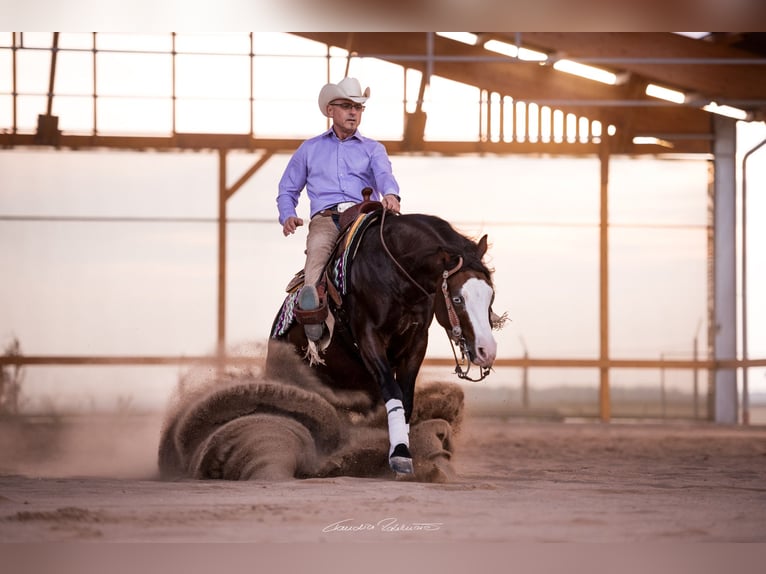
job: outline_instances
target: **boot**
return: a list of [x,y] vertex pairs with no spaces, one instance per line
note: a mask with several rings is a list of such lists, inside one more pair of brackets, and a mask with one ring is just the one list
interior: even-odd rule
[[[321,303],[316,287],[313,285],[305,285],[301,290],[299,295],[298,304],[299,308],[304,311],[312,311],[318,309]],[[304,323],[304,329],[308,339],[315,342],[319,340],[323,333],[324,325],[322,321],[317,323]]]

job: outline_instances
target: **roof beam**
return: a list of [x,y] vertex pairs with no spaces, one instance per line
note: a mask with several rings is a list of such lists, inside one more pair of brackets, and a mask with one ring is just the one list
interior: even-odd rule
[[[302,139],[272,139],[254,138],[248,135],[218,134],[180,134],[173,136],[85,136],[62,134],[55,146],[43,145],[36,141],[33,134],[18,134],[0,133],[0,151],[17,147],[54,147],[58,149],[95,149],[160,150],[191,150],[198,151],[235,149],[252,151],[265,150],[269,153],[291,153],[302,143]],[[447,155],[476,154],[500,154],[595,155],[598,151],[598,143],[571,143],[514,141],[510,142],[468,141],[425,141],[418,144],[416,150],[409,142],[400,140],[381,140],[390,154],[433,153]],[[614,154],[634,155],[664,153],[710,153],[710,142],[703,136],[698,139],[680,137],[675,147],[670,150],[644,145],[634,145],[631,138],[616,138],[611,149]]]
[[[643,76],[649,80],[680,89],[688,93],[697,93],[713,100],[727,101],[736,100],[766,100],[766,60],[749,52],[720,43],[698,40],[667,32],[640,32],[628,33],[620,32],[570,33],[524,32],[522,36],[523,44],[572,59],[601,60],[604,67],[622,70]],[[516,35],[499,35],[510,41]],[[704,63],[731,60],[738,63]],[[739,63],[751,59],[753,64]],[[661,63],[665,60],[678,63]]]
[[[668,103],[645,95],[645,85],[631,80],[623,85],[611,86],[563,73],[535,62],[525,62],[510,58],[501,57],[479,46],[471,46],[436,36],[434,43],[433,74],[512,97],[516,100],[540,103],[565,112],[619,126],[632,125],[636,131],[647,132],[660,128],[681,133],[706,133],[709,129],[709,114],[696,108]],[[377,57],[402,66],[426,71],[426,33],[356,33],[353,39],[353,48],[360,57]],[[297,35],[331,45],[347,47],[347,33],[301,33]],[[637,112],[627,110],[633,107]]]

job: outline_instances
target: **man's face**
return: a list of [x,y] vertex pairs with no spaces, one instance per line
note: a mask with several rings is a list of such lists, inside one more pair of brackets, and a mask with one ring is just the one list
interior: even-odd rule
[[361,121],[361,117],[364,110],[364,106],[345,99],[335,100],[328,105],[328,114],[331,119],[336,130],[348,135],[352,134],[358,127]]

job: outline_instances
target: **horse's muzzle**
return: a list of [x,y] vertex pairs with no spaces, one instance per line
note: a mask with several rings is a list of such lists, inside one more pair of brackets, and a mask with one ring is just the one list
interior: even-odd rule
[[484,344],[476,343],[475,352],[471,353],[470,354],[471,361],[475,364],[482,367],[491,368],[496,358],[497,345],[493,338],[493,340]]

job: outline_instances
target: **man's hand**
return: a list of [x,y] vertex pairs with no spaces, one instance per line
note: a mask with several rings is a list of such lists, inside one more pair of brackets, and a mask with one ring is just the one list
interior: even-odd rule
[[392,194],[388,194],[383,197],[381,201],[383,207],[392,211],[399,214],[400,208],[399,201],[396,196]]
[[302,219],[297,217],[288,217],[285,221],[283,228],[283,235],[287,236],[294,233],[298,227],[303,225],[304,223]]

